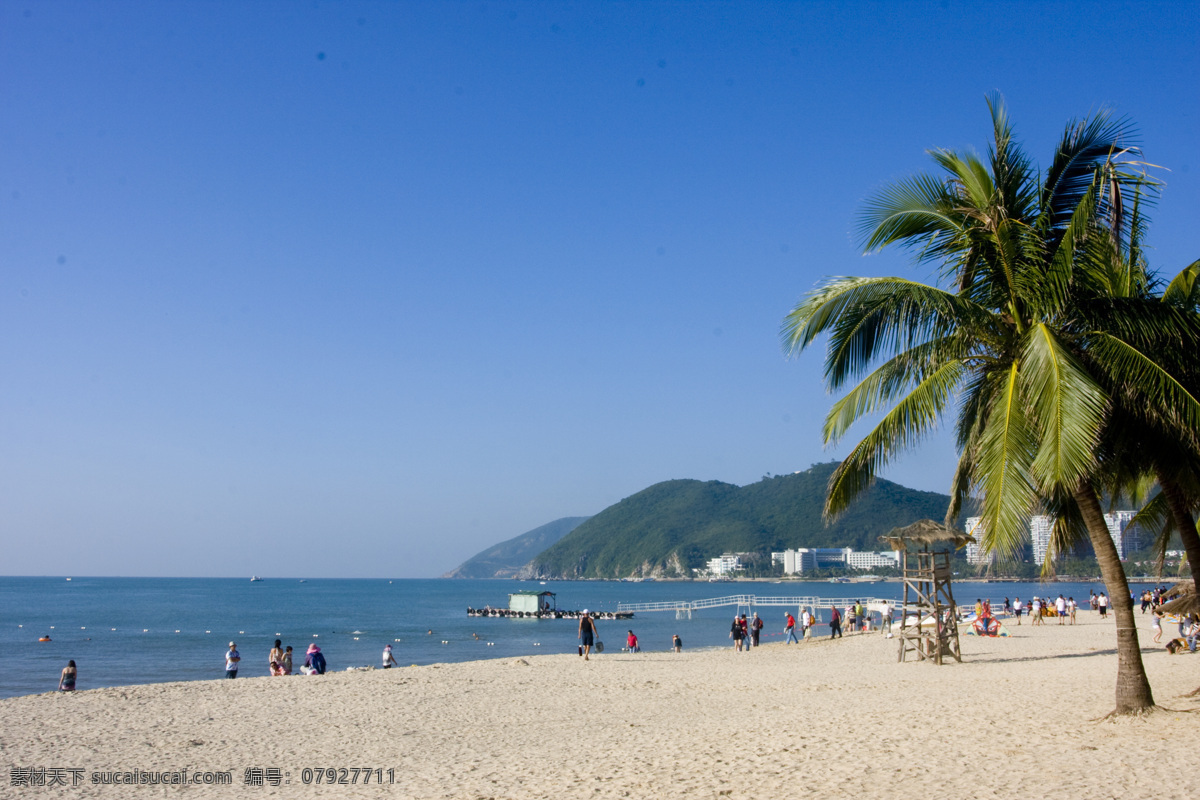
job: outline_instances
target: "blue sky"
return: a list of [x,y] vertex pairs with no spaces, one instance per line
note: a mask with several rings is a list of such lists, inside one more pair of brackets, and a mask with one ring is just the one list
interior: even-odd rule
[[[777,336],[783,314],[824,275],[895,274],[931,279],[899,252],[862,257],[853,226],[864,199],[886,182],[929,167],[928,147],[987,148],[986,92],[1002,92],[1028,151],[1045,164],[1067,120],[1107,107],[1138,122],[1147,155],[1167,184],[1151,233],[1155,266],[1173,272],[1196,258],[1200,190],[1195,150],[1200,79],[1195,3],[442,3],[2,2],[0,13],[0,527],[4,574],[418,577],[437,575],[485,547],[560,517],[591,514],[658,481],[684,477],[744,484],[842,456],[846,447],[823,449],[819,425],[831,401],[822,388],[819,352],[785,360]],[[941,436],[896,463],[887,477],[918,489],[945,491],[953,464],[951,443]]]

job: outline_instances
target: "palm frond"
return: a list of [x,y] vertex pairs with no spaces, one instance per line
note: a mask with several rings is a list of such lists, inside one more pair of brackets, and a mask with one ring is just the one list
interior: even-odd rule
[[833,518],[847,507],[857,494],[870,486],[879,470],[899,452],[921,441],[936,428],[937,421],[952,398],[954,388],[961,376],[962,366],[959,362],[951,362],[932,373],[891,409],[835,470],[830,479],[825,510],[825,517]]
[[953,211],[959,204],[958,199],[946,183],[933,176],[920,174],[899,181],[884,188],[866,203],[857,225],[865,253],[874,252],[889,244],[900,244],[906,247],[934,247],[947,238],[955,236],[960,232],[960,221]]
[[1024,364],[1020,372],[1028,399],[1041,435],[1037,455],[1032,464],[1034,473],[1042,484],[1074,484],[1095,465],[1094,450],[1099,438],[1109,398],[1046,324],[1037,324],[1026,337],[1023,352]]
[[902,353],[881,365],[843,397],[834,403],[826,419],[823,434],[827,444],[838,440],[862,416],[874,413],[892,402],[916,382],[923,380],[932,370],[948,364],[957,364],[960,373],[965,371],[965,365],[954,359],[961,354],[961,346],[952,338],[924,343]]
[[785,351],[795,353],[804,349],[821,333],[830,332],[825,365],[825,377],[831,389],[837,390],[849,379],[866,371],[876,358],[907,350],[966,326],[976,327],[987,325],[990,319],[986,310],[941,289],[905,279],[890,278],[835,278],[811,292],[785,317],[781,332]]
[[1200,401],[1188,385],[1162,367],[1155,356],[1105,331],[1093,331],[1088,337],[1089,355],[1097,368],[1103,370],[1109,384],[1120,387],[1132,401],[1140,404],[1141,409],[1177,429],[1180,436],[1191,439],[1200,428]]
[[1103,111],[1088,119],[1072,121],[1067,126],[1045,178],[1041,202],[1043,223],[1048,230],[1060,230],[1068,225],[1074,210],[1085,193],[1091,189],[1096,169],[1120,152],[1135,153],[1135,130],[1127,118],[1114,119],[1109,112]]
[[980,438],[976,466],[977,480],[984,498],[982,515],[986,531],[982,544],[986,551],[996,550],[1004,557],[1013,557],[1023,541],[1025,520],[1038,501],[1038,491],[1031,478],[1037,434],[1033,421],[1026,414],[1026,400],[1020,394],[1022,380],[1018,363],[1013,363],[1006,373],[997,376],[999,386],[994,389],[986,426]]
[[1197,260],[1180,271],[1170,282],[1162,295],[1162,301],[1195,310],[1200,304],[1200,260]]

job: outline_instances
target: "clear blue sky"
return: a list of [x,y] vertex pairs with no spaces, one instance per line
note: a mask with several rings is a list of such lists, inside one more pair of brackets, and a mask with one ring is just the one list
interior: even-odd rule
[[[863,258],[852,231],[862,200],[885,182],[928,167],[927,147],[987,147],[986,92],[1002,92],[1028,150],[1045,164],[1067,120],[1106,106],[1134,119],[1167,187],[1152,228],[1155,266],[1172,272],[1198,257],[1200,64],[1196,3],[558,3],[30,2],[0,0],[0,573],[10,574],[413,577],[436,576],[482,548],[563,516],[589,515],[658,481],[687,477],[744,484],[843,455],[822,447],[819,425],[831,401],[822,388],[819,352],[788,362],[777,341],[782,315],[824,275],[901,274],[929,280],[898,252]],[[888,477],[916,489],[946,490],[954,457],[946,436],[897,462]]]

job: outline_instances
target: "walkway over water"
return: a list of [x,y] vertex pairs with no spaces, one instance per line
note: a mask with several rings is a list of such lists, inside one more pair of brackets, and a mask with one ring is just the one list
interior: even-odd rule
[[726,606],[735,606],[740,614],[744,608],[747,614],[752,613],[754,608],[759,606],[794,607],[798,610],[807,607],[815,611],[835,605],[841,608],[859,601],[872,612],[881,612],[888,606],[896,607],[900,603],[896,600],[854,596],[837,598],[809,596],[760,596],[745,594],[688,601],[684,600],[644,603],[618,603],[617,613],[630,612],[637,613],[667,611],[674,611],[677,619],[690,618],[693,611]]

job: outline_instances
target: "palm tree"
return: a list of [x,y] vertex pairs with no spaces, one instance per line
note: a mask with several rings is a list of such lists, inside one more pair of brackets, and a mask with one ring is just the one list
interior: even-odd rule
[[1154,705],[1142,663],[1125,574],[1104,520],[1097,489],[1104,472],[1096,454],[1113,409],[1113,388],[1200,430],[1200,407],[1163,365],[1145,354],[1164,341],[1173,341],[1180,352],[1195,352],[1200,333],[1193,316],[1141,298],[1116,300],[1104,297],[1100,240],[1126,251],[1123,198],[1142,183],[1129,124],[1103,113],[1068,126],[1049,168],[1042,175],[1017,146],[1002,101],[989,97],[994,139],[986,162],[974,153],[930,152],[945,176],[919,175],[887,187],[868,204],[861,222],[867,252],[893,244],[915,248],[918,260],[938,265],[942,287],[899,278],[832,278],[808,293],[783,321],[784,349],[797,354],[828,332],[824,379],[834,392],[861,378],[830,410],[823,429],[826,443],[837,442],[860,417],[883,411],[882,418],[834,472],[829,485],[825,514],[835,516],[900,452],[931,433],[943,415],[957,410],[956,439],[960,455],[946,521],[956,520],[964,500],[975,491],[983,496],[984,548],[1012,556],[1023,543],[1028,517],[1041,507],[1062,508],[1091,541],[1117,617],[1118,671],[1115,713],[1138,712]]
[[[1099,452],[1109,471],[1108,489],[1111,496],[1136,495],[1151,481],[1159,486],[1160,494],[1143,510],[1148,518],[1163,517],[1163,533],[1178,532],[1187,553],[1194,584],[1200,589],[1200,540],[1192,510],[1200,501],[1200,458],[1195,431],[1168,408],[1144,404],[1136,392],[1117,385],[1109,387],[1114,399],[1114,420]],[[1159,301],[1186,316],[1194,316],[1200,306],[1200,260],[1188,266],[1173,279],[1159,297],[1155,295],[1156,285],[1141,245],[1145,224],[1140,208],[1141,186],[1136,187],[1130,215],[1115,222],[1127,222],[1128,236],[1118,230],[1108,237],[1096,237],[1093,247],[1093,293],[1103,304],[1090,310],[1101,318],[1092,323],[1099,327],[1105,325],[1106,302]],[[1146,347],[1166,366],[1166,374],[1178,382],[1173,389],[1190,401],[1200,394],[1200,380],[1193,352],[1174,351],[1170,335]],[[1106,372],[1103,360],[1093,366],[1098,375]],[[1168,537],[1159,537],[1163,549]],[[1152,312],[1151,318],[1162,316]]]

